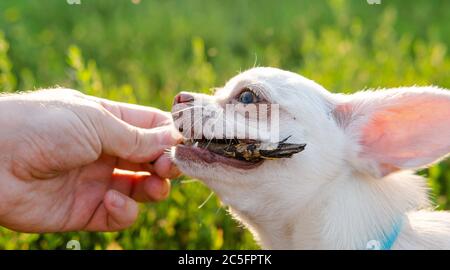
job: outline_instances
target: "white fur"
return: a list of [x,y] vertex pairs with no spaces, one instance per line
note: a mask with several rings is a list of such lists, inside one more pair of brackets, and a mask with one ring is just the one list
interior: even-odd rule
[[[174,161],[185,174],[201,179],[218,194],[224,204],[229,206],[234,216],[251,230],[256,239],[267,249],[364,249],[370,240],[381,240],[383,233],[390,234],[396,222],[401,221],[400,233],[392,249],[450,249],[450,214],[442,211],[434,212],[430,210],[425,179],[413,174],[413,170],[428,165],[444,156],[435,156],[444,149],[450,150],[450,95],[448,91],[430,87],[418,87],[362,92],[349,96],[331,93],[316,83],[293,73],[272,68],[254,68],[238,75],[232,79],[208,101],[219,107],[222,102],[237,94],[239,89],[248,85],[257,85],[267,100],[281,105],[280,130],[282,138],[292,136],[288,141],[307,144],[306,150],[287,159],[265,161],[259,168],[248,170],[232,168],[217,163],[211,164],[178,160],[174,152]],[[406,110],[410,95],[420,99],[431,96],[430,103],[437,99],[441,104],[436,112],[439,125],[431,119],[418,117],[418,128],[424,129],[429,122],[431,129],[439,127],[438,135],[432,130],[420,133],[411,130],[421,147],[428,147],[427,158],[413,154],[416,144],[400,141],[395,147],[395,154],[407,155],[408,160],[399,162],[388,154],[374,157],[371,153],[380,149],[378,145],[386,146],[384,135],[397,134],[395,130],[390,130],[368,147],[361,144],[362,129],[370,125],[371,117],[378,112],[391,109]],[[424,105],[424,110],[432,110],[434,106]],[[430,135],[430,140],[421,137]],[[432,146],[440,147],[435,152]],[[410,133],[402,132],[398,136]]]

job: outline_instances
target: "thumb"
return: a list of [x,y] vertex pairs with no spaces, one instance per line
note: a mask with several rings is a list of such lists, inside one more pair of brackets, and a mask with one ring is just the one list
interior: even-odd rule
[[141,163],[153,161],[161,155],[165,149],[169,148],[177,143],[181,140],[181,134],[171,125],[149,129],[139,128],[131,125],[121,120],[110,113],[110,112],[106,111],[97,131],[102,144],[102,150],[108,154],[136,163]]
[[106,222],[108,231],[115,231],[124,229],[130,226],[134,223],[137,218],[138,214],[138,206],[136,202],[130,198],[123,194],[117,191],[113,190],[109,190],[105,195],[104,200],[104,206],[106,210],[107,214],[107,218]]

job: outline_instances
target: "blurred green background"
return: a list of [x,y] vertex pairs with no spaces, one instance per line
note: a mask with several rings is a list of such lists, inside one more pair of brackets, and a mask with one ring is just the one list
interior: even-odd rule
[[[450,88],[450,0],[381,0],[381,5],[369,5],[365,0],[293,1],[239,0],[216,1],[134,0],[81,0],[81,5],[69,5],[66,0],[0,0],[0,91],[5,92],[63,86],[80,90],[86,93],[122,101],[154,106],[168,110],[174,95],[181,90],[209,91],[211,87],[220,85],[240,71],[256,66],[273,66],[297,72],[318,82],[331,91],[348,92],[369,88],[432,84]],[[111,233],[22,234],[0,228],[0,249],[65,249],[68,240],[79,240],[83,249],[258,249],[250,234],[233,221],[214,195],[209,198],[211,191],[198,181],[181,178],[173,182],[173,192],[168,200],[159,204],[143,206],[138,222],[128,230]],[[450,164],[448,161],[420,173],[429,176],[433,199],[442,210],[450,208]]]

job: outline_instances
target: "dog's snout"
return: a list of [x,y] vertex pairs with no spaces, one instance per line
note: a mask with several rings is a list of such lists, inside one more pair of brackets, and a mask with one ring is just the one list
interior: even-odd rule
[[177,94],[174,99],[173,105],[184,103],[194,102],[194,96],[190,94],[185,92],[180,92],[182,93]]

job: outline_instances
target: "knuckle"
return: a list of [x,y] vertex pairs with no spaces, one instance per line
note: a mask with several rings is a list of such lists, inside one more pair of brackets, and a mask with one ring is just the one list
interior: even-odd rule
[[139,158],[139,154],[142,147],[143,140],[141,132],[138,128],[130,128],[130,132],[129,141],[133,143],[126,142],[128,141],[123,142],[124,150],[125,148],[124,157],[126,159]]
[[72,89],[60,88],[59,91],[64,94],[68,96],[83,97],[84,95],[83,93],[77,90]]

